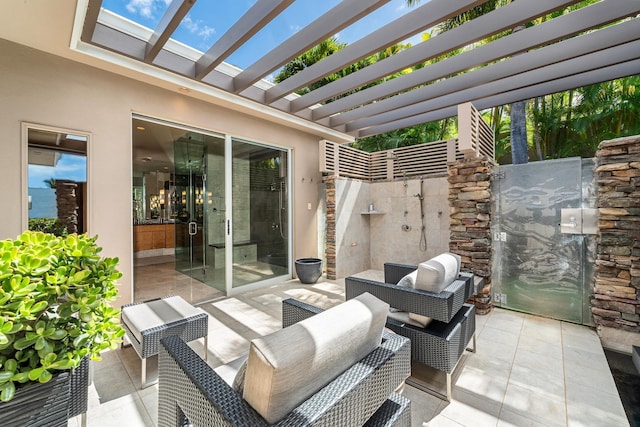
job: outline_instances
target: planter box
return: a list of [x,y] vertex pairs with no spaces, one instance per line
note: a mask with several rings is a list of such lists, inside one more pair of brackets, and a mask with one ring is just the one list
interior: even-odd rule
[[70,378],[70,371],[57,373],[48,383],[27,383],[19,386],[16,391],[14,399],[9,402],[0,403],[0,418],[4,427],[44,426],[50,427],[67,426],[69,402]]
[[[69,419],[81,414],[86,415],[88,404],[88,388],[90,380],[89,357],[85,357],[77,368],[71,372],[67,371],[57,372],[49,382],[43,384],[39,383],[28,383],[18,386],[14,399],[9,402],[0,403],[0,424],[4,427],[44,426],[51,427],[62,426],[66,427]],[[86,425],[86,419],[82,419],[82,426]]]

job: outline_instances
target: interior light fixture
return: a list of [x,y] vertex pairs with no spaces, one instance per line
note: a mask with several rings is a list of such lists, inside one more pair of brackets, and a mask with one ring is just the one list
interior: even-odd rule
[[183,86],[184,87],[179,87],[179,89],[178,89],[181,93],[185,93],[185,94],[190,92],[191,91],[187,88]]
[[142,131],[146,130],[145,129],[145,127],[141,126],[137,126],[136,129]]

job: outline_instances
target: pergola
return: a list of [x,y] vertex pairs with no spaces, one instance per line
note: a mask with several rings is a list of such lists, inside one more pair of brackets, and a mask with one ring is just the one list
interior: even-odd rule
[[[433,0],[423,3],[405,15],[371,32],[345,48],[278,84],[267,83],[264,78],[296,57],[383,5],[390,0],[344,0],[243,70],[229,66],[224,60],[290,5],[294,0],[259,0],[204,53],[180,49],[171,44],[172,34],[197,0],[174,0],[155,29],[133,31],[129,23],[101,9],[102,0],[89,0],[81,37],[82,41],[203,84],[357,138],[369,136],[453,116],[458,104],[469,102],[482,109],[640,73],[640,2],[636,0],[604,0],[518,31],[512,31],[537,18],[576,4],[581,1],[547,0],[515,1],[376,63],[301,96],[295,95],[295,91],[362,59],[417,34],[484,2],[480,0]],[[511,31],[505,36],[368,88],[356,91],[369,83],[385,79],[397,72],[465,47],[505,31]],[[332,102],[324,101],[351,92]]]

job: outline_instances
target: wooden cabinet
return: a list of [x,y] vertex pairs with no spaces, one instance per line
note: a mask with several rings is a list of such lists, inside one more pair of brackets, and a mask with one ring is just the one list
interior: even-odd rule
[[174,239],[175,235],[174,228],[175,224],[153,224],[149,225],[134,225],[134,252],[156,249],[170,248],[174,248]]

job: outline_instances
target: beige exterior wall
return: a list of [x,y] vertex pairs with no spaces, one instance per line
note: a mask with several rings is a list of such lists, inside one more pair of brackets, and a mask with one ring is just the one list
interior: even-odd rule
[[321,137],[198,100],[182,94],[163,89],[0,39],[0,127],[2,131],[0,165],[2,209],[0,215],[0,239],[13,238],[23,230],[22,210],[23,196],[27,185],[21,177],[27,161],[22,156],[21,121],[88,132],[92,135],[88,150],[88,230],[91,235],[97,234],[105,256],[120,257],[120,268],[124,275],[121,281],[119,304],[132,301],[132,286],[131,125],[132,112],[277,146],[293,148],[294,218],[294,258],[304,256],[318,256],[317,217],[321,179],[318,169],[318,142]]

